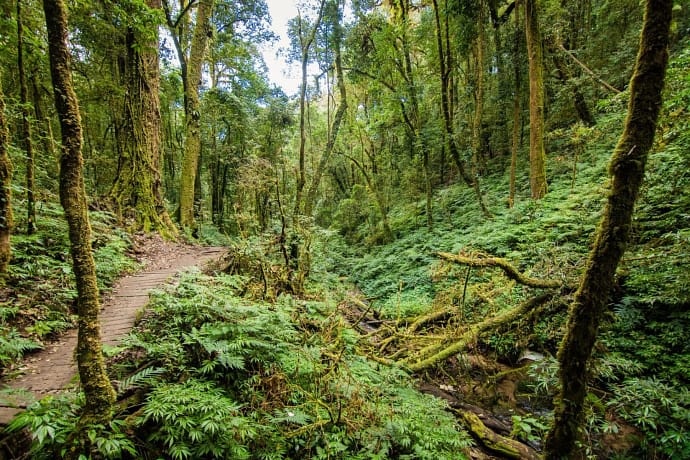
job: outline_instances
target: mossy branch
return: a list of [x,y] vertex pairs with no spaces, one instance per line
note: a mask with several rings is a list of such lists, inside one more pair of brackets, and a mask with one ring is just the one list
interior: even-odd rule
[[500,435],[485,426],[479,417],[475,413],[463,411],[453,409],[468,430],[478,439],[481,444],[489,450],[498,454],[505,458],[516,459],[538,460],[541,458],[538,453],[528,446],[517,441]]
[[[400,364],[404,365],[413,372],[418,372],[428,368],[462,351],[470,345],[478,335],[487,330],[493,329],[511,322],[548,301],[556,294],[552,293],[545,293],[533,298],[532,298],[518,306],[505,312],[473,325],[452,343],[430,357],[413,362],[412,363],[408,357]],[[424,354],[416,356],[420,359]]]
[[437,255],[442,259],[451,262],[476,268],[491,267],[497,267],[501,269],[509,279],[513,280],[520,284],[530,287],[537,288],[558,288],[562,286],[561,281],[551,280],[543,280],[529,277],[519,271],[518,269],[505,259],[492,257],[484,257],[482,256],[474,258],[467,257],[460,255],[443,252],[438,252]]

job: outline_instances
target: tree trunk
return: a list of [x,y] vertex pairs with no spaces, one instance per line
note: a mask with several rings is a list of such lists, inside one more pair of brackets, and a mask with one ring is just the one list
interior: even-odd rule
[[11,192],[12,164],[8,153],[9,147],[9,140],[7,124],[5,116],[5,109],[4,96],[0,78],[0,283],[4,282],[4,278],[11,258],[11,250],[10,239],[13,223],[13,219],[11,201]]
[[298,16],[299,26],[299,36],[301,52],[301,78],[299,108],[300,108],[300,121],[299,125],[300,133],[299,156],[299,164],[296,185],[295,203],[293,217],[294,223],[296,227],[298,217],[302,211],[302,205],[304,188],[306,184],[306,164],[305,166],[307,133],[306,132],[306,115],[307,103],[306,96],[308,75],[307,70],[310,50],[315,40],[317,32],[323,16],[326,0],[321,0],[317,18],[310,31],[306,34],[303,28],[305,24],[301,16]]
[[[159,94],[160,80],[158,49],[158,35],[156,26],[156,33],[147,39],[132,29],[127,30],[126,43],[125,80],[126,88],[124,104],[124,133],[125,145],[120,160],[117,177],[109,194],[115,202],[120,215],[134,219],[135,228],[148,232],[159,232],[163,237],[174,238],[177,232],[164,206],[160,190],[161,186],[160,168],[161,136],[162,131]],[[157,10],[161,8],[160,0],[147,0],[147,7]]]
[[36,217],[34,191],[35,187],[34,166],[35,165],[29,104],[28,88],[24,60],[24,48],[21,0],[17,0],[16,10],[17,16],[17,52],[18,74],[20,89],[20,97],[22,121],[21,126],[21,135],[22,142],[26,155],[26,179],[27,213],[27,234],[30,235],[34,233],[36,229]]
[[514,86],[513,117],[511,156],[508,207],[512,209],[515,203],[516,181],[516,173],[519,138],[520,114],[520,95],[521,91],[520,70],[520,48],[519,39],[520,9],[518,4],[515,8],[515,33],[516,41],[514,51]]
[[547,192],[547,186],[545,165],[546,157],[544,143],[544,93],[542,41],[538,21],[537,0],[525,0],[525,9],[526,32],[529,68],[530,94],[530,183],[531,195],[533,199],[541,199]]
[[546,438],[545,459],[571,458],[582,416],[583,403],[587,390],[587,364],[596,339],[599,325],[608,303],[617,267],[629,238],[634,206],[643,178],[648,153],[652,146],[661,102],[662,91],[668,57],[669,28],[672,14],[672,0],[647,0],[643,27],[636,65],[630,84],[630,98],[624,130],[612,156],[609,171],[612,177],[611,189],[583,277],[570,309],[567,331],[560,348],[559,353],[561,391],[556,401],[554,423]]
[[312,182],[308,190],[305,205],[305,215],[311,216],[322,174],[325,170],[329,159],[334,149],[340,126],[347,110],[347,96],[343,70],[342,68],[341,45],[343,34],[340,10],[338,6],[338,12],[334,22],[334,63],[337,83],[340,99],[340,104],[336,111],[326,146],[313,177]]
[[452,88],[451,69],[452,63],[447,18],[447,12],[448,8],[446,4],[445,39],[446,46],[444,47],[443,31],[441,26],[440,13],[437,0],[432,0],[435,17],[435,24],[437,44],[439,56],[439,65],[441,85],[441,104],[444,121],[444,144],[448,150],[457,168],[459,173],[467,185],[471,186],[475,192],[481,209],[485,216],[490,217],[491,215],[484,201],[478,181],[477,176],[473,177],[467,172],[460,156],[458,147],[454,139],[452,96]]
[[210,18],[215,0],[200,0],[197,11],[196,22],[186,69],[186,76],[185,80],[186,90],[185,94],[186,98],[186,125],[185,129],[186,135],[184,153],[182,164],[179,201],[180,209],[180,226],[193,229],[196,227],[194,212],[194,204],[195,184],[201,147],[200,106],[199,89],[201,85],[202,69],[210,32]]
[[[111,418],[111,410],[115,395],[105,371],[101,347],[99,315],[99,296],[91,244],[91,231],[87,211],[87,205],[83,175],[82,132],[78,102],[73,87],[71,72],[71,58],[68,46],[68,32],[66,10],[63,0],[43,0],[48,34],[50,66],[56,107],[62,130],[62,145],[60,179],[60,198],[68,225],[72,259],[77,288],[78,338],[76,356],[81,384],[85,393],[85,405],[79,421],[82,426],[93,424],[107,425]],[[81,430],[79,435],[84,443],[88,443],[87,430]]]

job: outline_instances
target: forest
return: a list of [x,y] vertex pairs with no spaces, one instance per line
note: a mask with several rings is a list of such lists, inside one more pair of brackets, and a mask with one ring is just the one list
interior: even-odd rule
[[[0,6],[0,411],[13,410],[0,429],[0,459],[690,459],[690,3],[680,0],[297,0],[295,17],[272,17],[267,0],[4,0]],[[202,248],[212,262],[182,271],[172,282],[137,292],[147,300],[121,340],[111,344],[105,316],[121,278]],[[57,346],[71,333],[75,340],[68,357],[77,374],[64,389],[40,398],[16,384],[35,364],[37,353]],[[263,51],[277,52],[299,89],[292,95],[270,78]],[[287,22],[288,45],[281,48],[274,24]]]

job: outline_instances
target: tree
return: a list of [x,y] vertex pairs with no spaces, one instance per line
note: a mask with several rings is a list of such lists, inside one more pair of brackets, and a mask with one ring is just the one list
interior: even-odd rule
[[644,21],[636,63],[630,86],[630,97],[624,130],[613,153],[609,168],[612,185],[586,268],[570,309],[567,331],[558,353],[561,390],[556,402],[554,423],[546,438],[545,459],[570,458],[574,448],[587,389],[587,364],[597,336],[598,328],[608,302],[618,264],[623,254],[630,235],[634,207],[643,179],[648,153],[653,144],[668,56],[669,32],[673,0],[647,0]]
[[303,191],[306,184],[306,167],[305,163],[307,138],[306,127],[306,122],[308,65],[310,60],[310,55],[312,46],[315,42],[317,33],[322,21],[326,4],[326,0],[320,0],[317,15],[313,23],[309,24],[308,18],[303,17],[301,10],[294,20],[294,26],[296,29],[296,38],[298,41],[300,62],[301,66],[301,79],[299,105],[300,115],[299,127],[300,131],[299,157],[298,162],[299,166],[297,180],[294,213],[295,220],[302,212]]
[[26,179],[27,213],[27,234],[31,235],[36,231],[36,217],[34,193],[35,181],[34,164],[35,166],[32,136],[30,106],[26,73],[24,62],[24,43],[23,24],[21,4],[21,0],[17,0],[16,10],[17,16],[17,57],[18,75],[20,87],[20,98],[22,119],[21,128],[21,135],[22,141],[26,154]]
[[454,111],[452,107],[453,96],[451,86],[454,61],[449,37],[448,10],[447,0],[444,7],[444,23],[442,27],[441,14],[437,0],[433,0],[432,4],[434,13],[437,49],[438,49],[439,72],[441,83],[441,104],[444,122],[444,145],[447,149],[465,183],[473,188],[483,214],[487,217],[491,216],[482,194],[477,171],[477,164],[480,145],[480,130],[483,107],[484,92],[483,81],[484,61],[483,54],[484,50],[483,29],[481,9],[483,6],[480,1],[480,13],[477,19],[477,70],[476,74],[477,82],[476,89],[475,112],[472,124],[473,129],[472,138],[472,162],[471,169],[474,174],[468,174],[463,163],[455,137],[454,121]]
[[11,199],[12,164],[8,154],[9,140],[8,135],[7,122],[5,116],[5,105],[1,79],[0,80],[0,277],[5,276],[11,257],[11,253],[10,238],[13,222]]
[[189,11],[196,3],[192,0],[184,5],[177,19],[173,19],[169,2],[165,0],[163,5],[180,63],[184,92],[185,120],[185,138],[184,151],[181,169],[181,177],[179,195],[179,219],[181,227],[195,229],[194,202],[196,178],[201,150],[200,102],[199,91],[201,84],[203,64],[209,39],[212,34],[210,26],[210,19],[214,5],[214,0],[199,0],[196,15],[196,20],[188,54],[184,46],[183,41],[187,34],[185,18]]
[[124,147],[119,159],[117,175],[110,193],[120,214],[134,219],[135,227],[147,232],[156,231],[167,237],[174,237],[176,230],[169,217],[161,196],[160,160],[161,144],[161,119],[159,94],[160,80],[158,49],[158,23],[152,13],[161,8],[161,0],[146,0],[146,6],[133,13],[132,23],[125,32],[126,55],[124,61],[125,82],[123,131]]
[[[99,307],[99,296],[91,244],[91,232],[88,214],[83,172],[81,116],[71,74],[71,58],[68,46],[68,32],[66,10],[64,0],[43,0],[49,43],[49,55],[56,110],[59,116],[62,133],[62,149],[60,161],[60,199],[68,225],[73,269],[75,275],[77,288],[78,338],[76,355],[80,379],[85,395],[85,404],[79,423],[83,426],[94,424],[106,425],[111,417],[111,410],[115,395],[105,371],[100,336]],[[81,430],[82,440],[90,451],[86,430]]]
[[321,178],[325,170],[331,155],[334,149],[340,127],[347,110],[347,95],[342,62],[341,44],[343,39],[342,14],[342,9],[341,2],[330,0],[327,5],[326,20],[332,25],[333,31],[333,40],[334,56],[333,65],[335,69],[335,76],[339,94],[339,104],[334,116],[332,124],[329,128],[326,146],[313,176],[311,184],[307,192],[307,196],[305,201],[304,214],[307,216],[311,216]]
[[533,199],[541,199],[547,192],[545,161],[546,157],[544,143],[544,89],[543,66],[543,55],[541,35],[538,20],[538,13],[537,0],[525,0],[525,17],[529,70],[530,106],[530,183],[531,195]]

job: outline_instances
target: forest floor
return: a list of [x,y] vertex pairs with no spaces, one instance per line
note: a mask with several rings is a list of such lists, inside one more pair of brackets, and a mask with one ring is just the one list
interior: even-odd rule
[[[133,255],[143,266],[138,272],[123,277],[102,297],[101,316],[101,330],[103,343],[107,346],[116,346],[134,325],[138,313],[148,302],[149,290],[157,288],[170,281],[172,277],[182,270],[195,266],[201,266],[220,257],[226,250],[220,247],[204,247],[162,240],[160,237],[135,237]],[[42,351],[27,356],[21,367],[22,375],[8,381],[0,381],[0,388],[5,386],[17,391],[11,408],[0,402],[0,426],[8,424],[16,414],[36,399],[40,399],[48,395],[59,393],[73,382],[77,373],[74,352],[77,341],[77,329],[72,329],[61,335],[56,341],[46,345]]]

